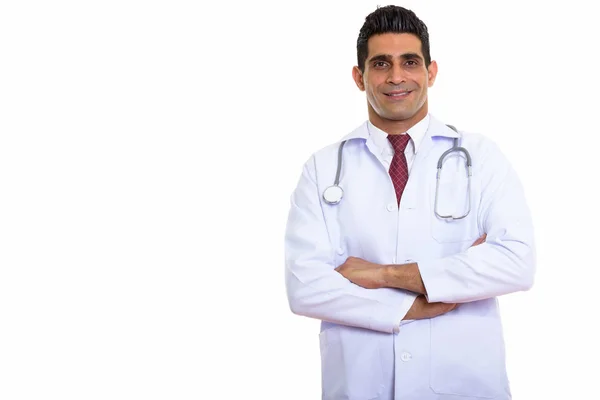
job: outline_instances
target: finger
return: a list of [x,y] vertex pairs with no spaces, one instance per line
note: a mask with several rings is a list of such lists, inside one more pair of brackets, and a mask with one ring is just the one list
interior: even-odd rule
[[487,234],[485,234],[479,238],[474,242],[472,246],[475,246],[480,244],[484,242],[485,242],[485,240],[487,236]]

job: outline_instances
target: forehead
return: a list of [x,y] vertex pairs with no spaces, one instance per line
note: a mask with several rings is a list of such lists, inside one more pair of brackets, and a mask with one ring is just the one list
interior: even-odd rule
[[368,39],[368,57],[378,54],[386,54],[396,56],[406,53],[415,53],[423,56],[421,48],[421,41],[416,35],[408,33],[386,33],[382,34],[374,35]]

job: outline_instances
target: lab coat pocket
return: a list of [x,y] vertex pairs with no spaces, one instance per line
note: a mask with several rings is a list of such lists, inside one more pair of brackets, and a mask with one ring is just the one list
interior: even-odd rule
[[495,318],[482,316],[446,315],[431,320],[431,349],[430,354],[431,360],[430,383],[431,389],[438,394],[442,394],[483,398],[509,398],[508,381],[505,368],[505,354],[500,321]]
[[[431,187],[431,235],[438,243],[457,243],[470,241],[474,242],[479,236],[477,220],[476,205],[474,202],[474,187],[472,186],[469,195],[469,186],[467,178],[458,178],[448,181],[441,181],[437,190],[437,208],[435,203],[436,187],[435,182]],[[450,216],[459,217],[467,214],[464,218],[458,219],[445,219],[439,216]]]
[[365,329],[343,326],[336,326],[320,332],[321,367],[322,377],[322,400],[336,400],[340,399],[357,400],[373,400],[379,398],[384,388],[379,344],[380,338],[376,333]]

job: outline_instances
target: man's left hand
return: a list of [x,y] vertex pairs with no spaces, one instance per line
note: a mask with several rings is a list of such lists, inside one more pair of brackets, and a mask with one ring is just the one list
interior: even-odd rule
[[369,289],[375,289],[385,287],[384,274],[385,266],[383,265],[372,263],[357,257],[349,257],[344,263],[335,269],[338,272],[346,278],[357,285]]

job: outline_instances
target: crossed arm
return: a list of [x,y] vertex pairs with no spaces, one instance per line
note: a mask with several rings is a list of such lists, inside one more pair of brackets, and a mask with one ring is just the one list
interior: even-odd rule
[[[397,265],[383,265],[372,263],[362,259],[354,257],[349,257],[346,262],[335,269],[339,273],[347,279],[357,285],[367,289],[390,288],[403,289],[422,295],[417,297],[403,320],[432,318],[450,311],[457,307],[457,303],[429,302],[426,299],[427,292],[420,273],[419,268],[417,263],[412,263]],[[473,243],[473,247],[485,242],[486,234]]]
[[375,288],[392,288],[401,289],[421,295],[430,303],[440,302],[450,304],[471,302],[499,296],[514,292],[528,290],[533,284],[536,260],[532,221],[521,183],[516,173],[508,161],[496,146],[490,142],[485,153],[479,157],[486,162],[478,164],[478,170],[481,177],[481,193],[475,217],[485,235],[465,251],[442,258],[401,265],[378,265],[354,258],[349,259],[335,270],[357,286]]

